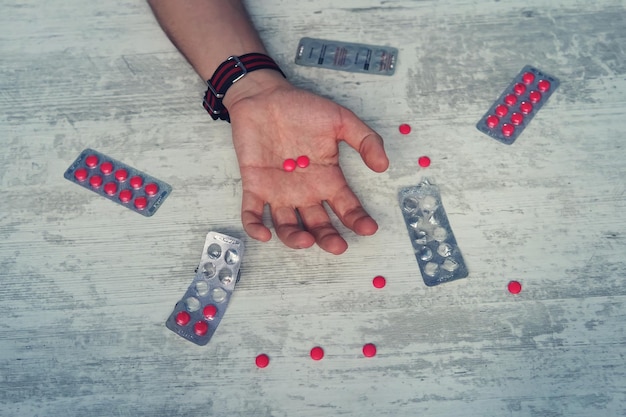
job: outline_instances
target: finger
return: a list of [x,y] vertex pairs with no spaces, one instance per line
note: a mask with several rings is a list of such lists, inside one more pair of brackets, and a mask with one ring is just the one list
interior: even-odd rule
[[294,249],[308,248],[315,243],[314,237],[309,233],[303,230],[300,225],[294,209],[290,207],[279,207],[277,208],[272,208],[272,216],[276,233],[280,240],[287,246]]
[[368,214],[362,206],[358,198],[346,184],[331,200],[328,200],[328,203],[335,213],[345,226],[352,230],[358,235],[367,236],[372,235],[378,230],[378,226],[374,219]]
[[347,109],[342,108],[342,125],[339,138],[343,140],[360,153],[361,156],[366,165],[375,172],[383,172],[389,167],[389,161],[385,151],[383,139],[373,130],[357,117],[354,113]]
[[321,204],[319,204],[303,208],[299,208],[298,210],[306,230],[313,235],[318,246],[322,249],[333,254],[338,255],[344,252],[348,247],[347,242],[343,239],[335,228],[331,223],[330,218],[326,210]]
[[271,232],[268,227],[265,226],[262,219],[264,206],[264,201],[255,194],[244,190],[242,197],[242,212],[241,216],[244,229],[248,235],[254,239],[265,242],[271,239]]

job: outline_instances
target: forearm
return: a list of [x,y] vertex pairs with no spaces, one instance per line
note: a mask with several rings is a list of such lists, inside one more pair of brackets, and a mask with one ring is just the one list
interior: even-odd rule
[[241,0],[148,0],[153,11],[163,30],[204,80],[208,80],[219,65],[231,55],[241,55],[252,52],[267,53],[257,33],[250,20]]

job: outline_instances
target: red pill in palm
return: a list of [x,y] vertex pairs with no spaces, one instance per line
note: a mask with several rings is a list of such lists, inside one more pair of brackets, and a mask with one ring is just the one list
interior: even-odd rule
[[296,161],[292,159],[286,159],[283,163],[283,168],[286,172],[290,172],[294,171],[297,165]]
[[298,167],[303,168],[305,168],[309,166],[310,162],[309,158],[305,155],[301,155],[303,156],[299,156],[296,161]]

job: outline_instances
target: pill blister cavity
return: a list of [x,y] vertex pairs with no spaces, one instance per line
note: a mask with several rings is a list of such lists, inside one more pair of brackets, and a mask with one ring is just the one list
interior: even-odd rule
[[216,272],[216,265],[211,262],[207,262],[202,266],[202,271],[205,277],[210,278],[214,276]]
[[208,294],[209,290],[209,286],[207,282],[205,281],[198,281],[195,285],[195,289],[197,294],[202,297],[206,296]]
[[207,248],[207,255],[212,259],[218,259],[221,257],[222,251],[221,247],[219,244],[213,243]]
[[416,211],[418,209],[419,205],[418,201],[415,198],[409,197],[403,201],[403,209],[407,212],[412,213]]
[[441,268],[447,271],[452,272],[456,271],[459,267],[459,263],[453,259],[451,258],[447,258],[443,263]]
[[436,275],[439,270],[439,265],[436,263],[432,262],[428,262],[424,267],[424,273],[427,275],[432,277]]
[[232,283],[234,279],[232,271],[228,268],[223,268],[219,273],[219,279],[224,285],[228,285]]
[[437,253],[441,256],[445,258],[451,256],[452,252],[453,249],[451,245],[447,243],[442,243],[438,246],[437,251]]
[[239,262],[240,257],[238,253],[235,249],[228,249],[225,254],[225,262],[230,265],[233,265]]
[[439,242],[443,241],[447,238],[448,234],[445,228],[441,227],[438,227],[434,229],[433,234],[433,238]]
[[185,301],[185,303],[186,307],[189,312],[194,312],[200,309],[201,305],[200,301],[195,297],[188,297]]
[[416,230],[415,235],[414,242],[418,245],[425,245],[431,240],[433,240],[431,238],[425,230]]
[[434,212],[438,205],[437,200],[434,196],[425,196],[419,203],[419,205],[420,209],[427,213]]
[[218,303],[223,302],[226,298],[227,294],[226,291],[221,288],[217,287],[219,288],[214,288],[211,293],[211,295],[214,301]]
[[431,248],[425,246],[420,249],[418,256],[423,261],[428,261],[432,260],[433,256],[433,252]]

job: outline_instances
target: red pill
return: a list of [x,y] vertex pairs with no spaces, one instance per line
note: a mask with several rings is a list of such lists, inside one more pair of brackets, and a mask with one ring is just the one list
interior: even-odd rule
[[365,344],[362,349],[363,355],[366,357],[372,357],[376,355],[377,349],[375,345],[371,343],[367,343],[369,344]]
[[141,210],[145,209],[147,205],[147,201],[146,197],[140,196],[141,197],[137,197],[134,202],[134,205],[136,209]]
[[208,320],[213,320],[217,313],[217,308],[216,306],[211,304],[204,307],[203,312],[203,316]]
[[102,185],[103,181],[102,177],[98,175],[95,175],[91,177],[89,181],[90,185],[94,188],[98,188]]
[[324,356],[324,352],[323,348],[317,346],[313,348],[312,348],[310,352],[310,356],[312,359],[317,361],[322,359]]
[[99,161],[98,157],[95,155],[90,155],[85,158],[85,163],[89,168],[93,168],[96,167]]
[[529,99],[532,103],[536,103],[540,101],[542,97],[541,93],[537,91],[531,91],[529,94]]
[[515,112],[511,115],[511,122],[512,124],[517,126],[521,124],[522,124],[524,119],[522,114]]
[[521,83],[517,83],[514,87],[514,93],[519,96],[520,95],[524,94],[526,90],[526,86],[525,85]]
[[509,137],[513,135],[515,131],[515,129],[513,125],[505,123],[502,127],[502,133],[505,137]]
[[115,173],[115,177],[117,181],[121,182],[125,181],[128,177],[128,173],[126,169],[118,169]]
[[143,185],[143,178],[139,176],[133,176],[130,180],[129,182],[132,188],[137,189],[141,188]]
[[498,117],[494,115],[487,116],[486,123],[489,128],[493,128],[497,126],[499,123],[499,119]]
[[419,166],[424,168],[428,167],[431,163],[431,161],[429,157],[427,156],[422,156],[418,158],[418,162]]
[[194,333],[198,336],[205,336],[208,331],[209,326],[207,325],[209,324],[204,321],[199,321],[194,324]]
[[541,92],[545,92],[549,90],[551,86],[551,84],[549,81],[545,80],[540,80],[537,85],[537,87]]
[[498,105],[495,109],[495,111],[496,115],[501,117],[505,116],[508,112],[508,108],[504,105]]
[[505,96],[504,101],[507,105],[512,106],[516,104],[518,99],[516,95],[512,94],[508,94],[510,95]]
[[520,105],[520,111],[524,114],[529,114],[531,111],[532,113],[533,108],[532,104],[528,102],[522,102]]
[[74,174],[75,179],[79,181],[80,182],[82,182],[86,180],[88,176],[88,174],[87,170],[83,168],[80,168],[76,170]]
[[157,194],[159,189],[158,185],[154,183],[150,183],[145,186],[145,193],[149,196],[153,196]]
[[110,182],[104,185],[104,190],[106,194],[111,195],[115,195],[117,191],[117,184],[113,182]]
[[176,316],[175,319],[176,323],[180,326],[186,326],[189,322],[191,318],[188,312],[184,311],[180,311]]
[[299,156],[296,161],[298,167],[303,168],[305,168],[309,166],[310,162],[309,158],[307,156],[303,155],[301,156]]
[[386,283],[386,279],[382,276],[375,276],[372,282],[374,287],[377,288],[381,288],[385,287]]
[[286,159],[283,163],[283,169],[287,172],[291,172],[295,170],[297,164],[295,160],[291,159]]
[[125,189],[120,192],[119,196],[120,202],[121,200],[124,204],[125,203],[129,202],[132,198],[132,191]]
[[105,162],[100,166],[100,170],[104,175],[108,175],[112,173],[113,169],[113,164],[110,162]]
[[508,284],[508,291],[512,294],[517,294],[521,292],[522,288],[522,286],[520,282],[516,281],[510,281]]
[[401,134],[406,135],[410,133],[411,131],[411,126],[408,124],[402,124],[399,126],[399,130]]
[[522,81],[526,84],[530,84],[534,81],[535,77],[535,75],[531,72],[525,72],[522,77]]
[[261,354],[257,356],[255,360],[256,366],[260,368],[264,368],[268,366],[270,361],[269,356],[265,354]]

